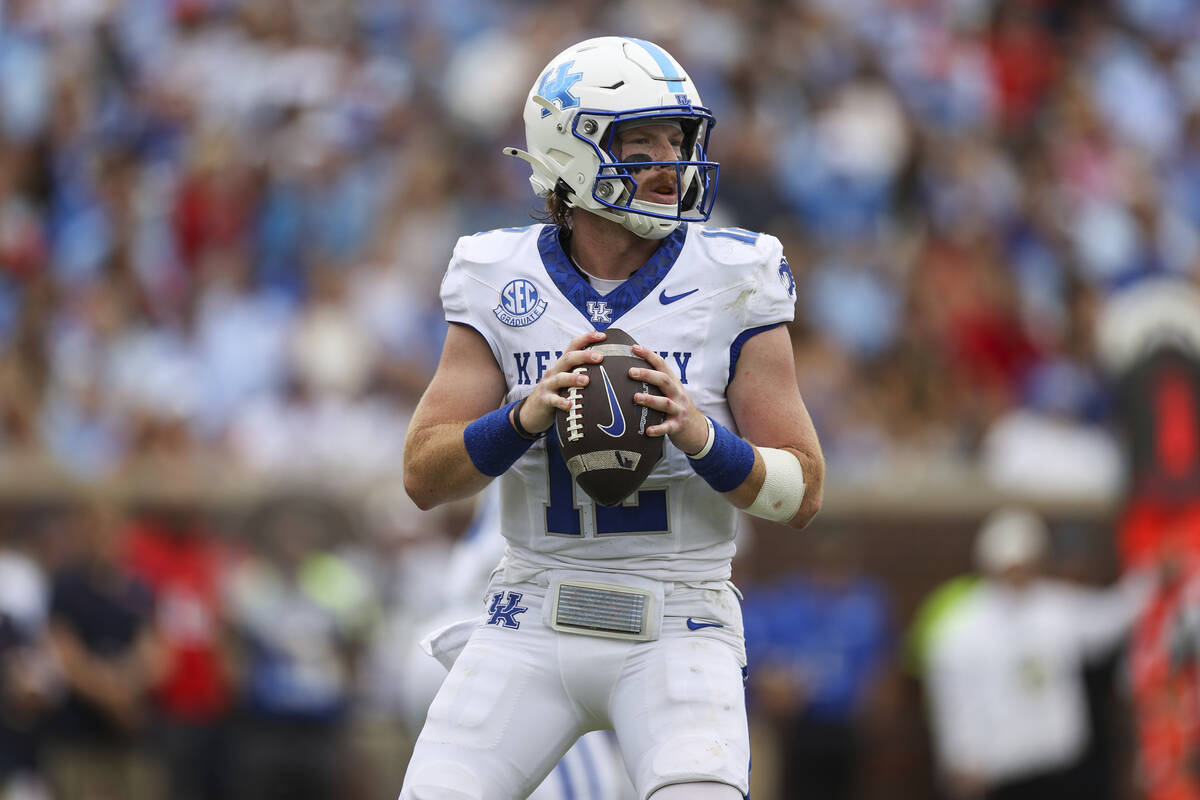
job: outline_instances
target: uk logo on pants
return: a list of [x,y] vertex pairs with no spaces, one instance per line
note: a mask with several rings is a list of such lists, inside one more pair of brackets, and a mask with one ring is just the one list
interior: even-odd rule
[[501,625],[507,628],[516,629],[520,628],[520,622],[515,619],[516,615],[526,612],[528,608],[519,605],[523,595],[518,592],[506,591],[508,592],[498,592],[493,595],[489,608],[489,614],[488,625]]

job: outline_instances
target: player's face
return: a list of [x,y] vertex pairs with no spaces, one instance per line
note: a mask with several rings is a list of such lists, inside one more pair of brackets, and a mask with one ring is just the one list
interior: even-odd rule
[[[631,156],[642,155],[649,161],[674,161],[680,159],[684,136],[678,125],[668,124],[645,124],[625,130],[617,130],[613,152],[621,161],[629,161]],[[638,184],[635,199],[662,204],[675,205],[678,201],[678,175],[673,167],[659,166],[633,170]]]

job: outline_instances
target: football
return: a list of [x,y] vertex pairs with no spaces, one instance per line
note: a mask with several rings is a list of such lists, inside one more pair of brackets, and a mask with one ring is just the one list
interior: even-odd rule
[[651,368],[647,361],[632,354],[633,338],[620,329],[608,328],[606,340],[590,347],[604,353],[603,362],[576,367],[576,372],[585,371],[590,376],[587,386],[567,389],[565,395],[571,402],[570,411],[557,409],[555,429],[563,459],[578,485],[600,505],[616,506],[639,488],[664,453],[664,437],[651,437],[645,434],[647,427],[663,422],[665,414],[634,403],[634,393],[662,394],[654,385],[629,378],[628,371],[633,366]]

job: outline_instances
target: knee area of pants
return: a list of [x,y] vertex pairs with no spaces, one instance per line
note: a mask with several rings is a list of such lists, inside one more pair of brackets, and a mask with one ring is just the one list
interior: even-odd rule
[[475,773],[462,764],[442,761],[425,764],[406,782],[398,800],[483,800],[483,792],[481,782]]
[[691,783],[674,784],[662,787],[651,794],[647,800],[744,800],[743,795],[735,788],[727,784],[712,782],[695,782]]

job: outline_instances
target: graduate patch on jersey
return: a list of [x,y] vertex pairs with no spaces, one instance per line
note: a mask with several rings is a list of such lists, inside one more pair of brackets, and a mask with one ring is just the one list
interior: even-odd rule
[[531,281],[524,279],[515,279],[506,284],[500,293],[500,304],[493,309],[495,316],[506,325],[513,327],[523,327],[532,323],[542,316],[547,306],[547,301],[540,298],[537,288]]

